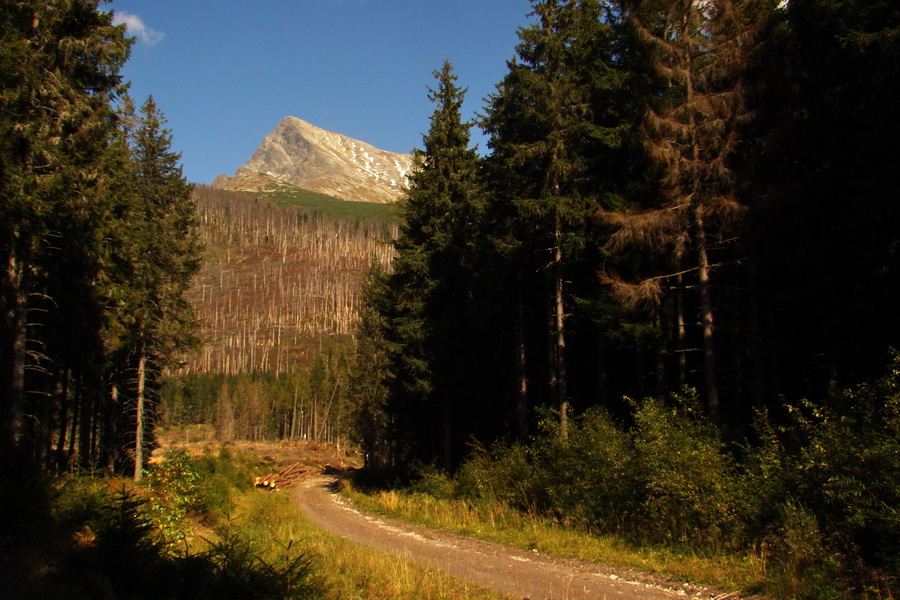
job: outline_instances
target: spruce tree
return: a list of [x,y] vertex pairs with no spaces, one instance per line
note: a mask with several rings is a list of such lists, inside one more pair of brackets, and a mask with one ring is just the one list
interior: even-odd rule
[[[490,177],[494,195],[493,222],[510,233],[502,244],[513,261],[520,304],[513,314],[523,314],[522,277],[538,269],[546,275],[544,295],[548,309],[545,332],[548,340],[548,380],[552,403],[559,409],[562,435],[566,435],[570,405],[566,331],[572,300],[567,271],[589,243],[590,217],[607,195],[613,194],[610,157],[621,149],[621,118],[612,89],[620,85],[622,76],[615,66],[615,42],[610,23],[612,16],[599,1],[546,0],[532,2],[536,23],[520,31],[516,59],[509,63],[509,71],[490,100],[483,126],[491,137]],[[520,423],[526,402],[524,324],[516,325]]]
[[646,96],[642,137],[648,152],[661,169],[659,207],[649,211],[600,213],[603,221],[617,229],[606,248],[617,253],[638,246],[655,249],[659,257],[655,262],[658,271],[629,282],[611,276],[605,279],[626,302],[659,305],[666,291],[678,290],[684,274],[696,277],[703,346],[705,385],[709,417],[717,423],[720,418],[720,400],[718,355],[715,342],[715,308],[710,240],[735,240],[734,229],[745,208],[738,202],[731,162],[740,138],[740,125],[747,117],[743,74],[758,21],[756,7],[725,0],[706,2],[661,2],[639,0],[625,2],[626,14],[646,57],[646,68],[658,83],[658,93]]
[[[79,272],[78,281],[92,280],[98,267],[97,231],[106,215],[95,191],[108,140],[116,127],[110,103],[121,89],[119,72],[131,48],[123,27],[113,27],[111,13],[98,11],[98,0],[49,0],[41,2],[7,1],[0,6],[0,82],[0,224],[0,426],[0,444],[6,450],[19,444],[25,433],[23,415],[26,409],[26,361],[37,358],[45,363],[41,367],[65,373],[64,358],[45,355],[41,332],[29,328],[29,315],[39,300],[42,310],[55,311],[70,300],[86,306],[95,302],[89,290],[79,283],[80,291],[47,284],[74,280],[66,273]],[[31,414],[44,415],[43,407],[27,407]],[[28,399],[50,398],[48,394],[33,394]],[[72,315],[79,310],[70,303]]]
[[743,178],[749,182],[750,218],[744,231],[759,290],[761,320],[765,323],[761,343],[767,368],[766,386],[769,399],[817,396],[837,386],[849,386],[876,376],[886,360],[886,349],[900,344],[900,315],[896,308],[900,277],[898,256],[900,205],[896,200],[896,153],[889,151],[900,133],[900,113],[896,110],[895,91],[900,83],[900,6],[891,0],[804,0],[790,2],[774,13],[764,44],[760,45],[753,72],[764,86],[751,98],[758,115],[753,144],[745,149]]
[[470,351],[472,343],[464,333],[472,331],[471,306],[477,257],[477,227],[482,209],[478,185],[478,156],[470,146],[469,124],[462,121],[460,113],[466,91],[455,84],[457,78],[449,61],[445,61],[440,71],[434,71],[437,87],[429,90],[429,98],[435,105],[428,133],[423,137],[424,149],[415,151],[415,162],[407,195],[401,202],[401,233],[395,244],[397,251],[388,285],[394,297],[392,314],[388,316],[389,338],[393,343],[394,401],[399,403],[396,413],[400,419],[412,419],[406,427],[417,440],[441,440],[434,448],[419,448],[420,458],[429,460],[440,455],[446,468],[453,465],[457,434],[454,430],[455,417],[466,409],[450,405],[456,395],[452,386],[461,379],[466,380],[467,362],[460,353]]
[[133,391],[135,404],[135,478],[140,479],[148,417],[152,416],[150,392],[155,392],[162,369],[174,363],[179,353],[194,343],[194,319],[192,311],[184,295],[199,266],[200,248],[195,226],[195,208],[191,193],[192,187],[183,176],[178,153],[171,151],[171,131],[165,128],[165,119],[150,96],[144,104],[132,139],[133,185],[137,204],[134,209],[128,256],[131,278],[124,289],[129,296],[131,363],[136,373],[136,386]]

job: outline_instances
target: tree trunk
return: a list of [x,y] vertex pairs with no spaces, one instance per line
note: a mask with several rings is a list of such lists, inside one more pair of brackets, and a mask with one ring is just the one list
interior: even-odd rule
[[714,321],[713,306],[711,295],[710,269],[707,250],[702,206],[697,203],[694,207],[694,220],[699,276],[700,313],[703,332],[707,395],[707,407],[710,418],[716,424],[721,423],[719,394],[717,378],[717,369],[714,340]]
[[660,339],[657,343],[655,350],[656,359],[655,376],[655,389],[657,401],[661,404],[665,404],[667,394],[666,375],[666,346],[664,338],[662,335],[662,318],[659,309],[655,309],[654,324],[660,334]]
[[92,466],[92,442],[91,438],[92,428],[92,421],[94,417],[94,398],[92,390],[87,386],[83,386],[83,388],[81,399],[78,446],[79,464],[82,468],[88,468]]
[[682,271],[683,267],[681,257],[678,258],[678,267],[679,273],[677,277],[676,308],[678,351],[678,370],[679,388],[684,389],[687,385],[687,339],[684,312],[685,305],[684,300],[684,284]]
[[112,476],[115,472],[115,467],[117,459],[118,421],[121,412],[120,405],[118,384],[113,380],[110,389],[106,417],[107,422],[104,441],[105,459],[105,468],[107,476]]
[[766,405],[765,364],[763,356],[763,349],[764,339],[760,315],[758,286],[755,268],[750,269],[750,310],[751,332],[751,361],[754,405],[757,410],[762,410]]
[[449,473],[453,465],[451,413],[450,401],[445,394],[442,394],[441,404],[442,414],[442,424],[443,450],[442,452],[444,469]]
[[146,375],[146,357],[143,342],[140,342],[138,349],[139,354],[138,361],[138,375],[136,401],[137,399],[136,418],[134,470],[134,481],[139,483],[142,479],[143,472],[144,426],[145,393]]
[[555,372],[558,379],[556,388],[557,400],[560,412],[560,433],[563,438],[568,438],[569,403],[567,385],[567,376],[565,346],[565,321],[563,264],[561,223],[559,216],[557,216],[554,235],[555,242],[553,268],[555,337],[554,342]]
[[66,367],[62,372],[62,377],[60,397],[60,412],[58,428],[58,435],[55,461],[56,459],[57,470],[61,471],[64,470],[68,462],[65,448],[68,423],[68,412],[70,403],[68,394],[69,376],[69,371]]
[[75,396],[73,400],[73,406],[71,424],[71,432],[69,437],[68,460],[67,467],[74,466],[76,454],[76,443],[78,432],[79,415],[81,410],[83,391],[80,379],[76,383]]
[[[26,349],[26,332],[27,320],[23,265],[16,259],[15,250],[10,248],[5,267],[4,289],[1,297],[3,313],[2,331],[0,331],[0,422],[0,448],[11,451],[17,447],[22,430],[22,422],[24,410],[24,380]],[[15,234],[10,234],[10,243],[15,244]]]
[[524,311],[521,268],[517,273],[516,290],[516,305],[515,324],[516,346],[516,394],[517,402],[516,406],[518,435],[519,441],[524,442],[528,434],[528,388],[527,383]]

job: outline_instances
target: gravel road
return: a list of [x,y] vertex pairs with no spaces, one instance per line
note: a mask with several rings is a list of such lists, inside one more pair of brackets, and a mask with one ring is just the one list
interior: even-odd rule
[[595,564],[559,559],[440,531],[411,525],[361,511],[344,498],[332,492],[333,479],[317,476],[298,485],[290,491],[305,515],[316,525],[347,540],[439,569],[459,578],[508,595],[513,598],[536,600],[620,599],[625,600],[667,600],[675,598],[729,600],[735,596],[687,584],[681,586],[654,577]]

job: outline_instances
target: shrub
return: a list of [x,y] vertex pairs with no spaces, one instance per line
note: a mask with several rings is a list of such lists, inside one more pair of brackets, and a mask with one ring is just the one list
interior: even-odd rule
[[428,495],[440,499],[450,499],[454,494],[454,485],[449,475],[438,467],[433,465],[420,465],[414,466],[413,471],[414,478],[410,486],[410,492]]
[[461,467],[454,478],[456,494],[464,498],[494,502],[500,502],[523,510],[534,510],[537,506],[537,499],[540,489],[535,483],[535,470],[527,449],[520,445],[507,445],[498,443],[487,449],[479,444],[474,444],[467,460]]
[[566,437],[560,436],[555,418],[545,426],[546,434],[537,448],[538,471],[546,496],[546,503],[556,517],[607,532],[620,532],[634,511],[634,478],[633,447],[628,434],[614,422],[605,410],[595,406],[572,421]]
[[839,550],[857,558],[867,565],[895,573],[900,572],[900,439],[900,356],[895,356],[887,375],[873,383],[833,393],[822,403],[807,402],[791,409],[792,421],[787,443],[796,449],[785,460],[787,475],[801,502],[816,516],[826,535],[837,543]]
[[807,508],[791,500],[776,506],[778,515],[772,526],[771,532],[761,543],[761,554],[765,561],[774,592],[778,597],[791,598],[834,597],[838,588],[840,561],[827,547],[816,518]]
[[695,397],[688,397],[672,407],[666,407],[650,399],[644,401],[635,411],[634,445],[636,462],[634,468],[636,491],[640,498],[638,529],[641,534],[653,541],[707,545],[734,544],[739,529],[737,483],[734,465],[724,450],[717,430],[700,413]]

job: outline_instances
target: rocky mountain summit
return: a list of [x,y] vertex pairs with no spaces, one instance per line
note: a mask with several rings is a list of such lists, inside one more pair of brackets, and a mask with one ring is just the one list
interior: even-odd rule
[[288,185],[333,196],[344,200],[385,203],[395,200],[405,192],[413,162],[412,155],[394,153],[378,149],[367,143],[316,127],[296,117],[286,117],[264,140],[245,165],[239,167],[233,177],[219,175],[213,183],[213,187],[241,191],[268,191]]

